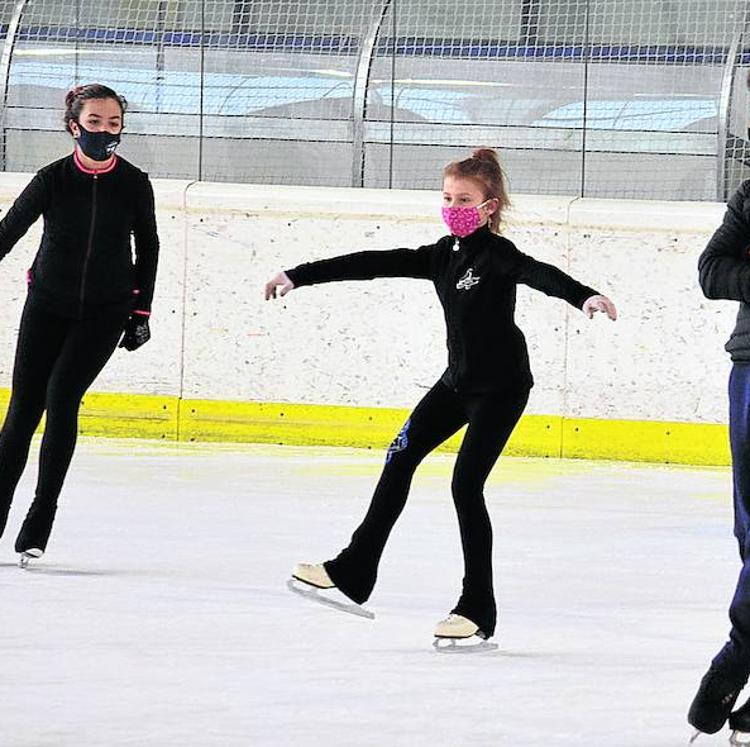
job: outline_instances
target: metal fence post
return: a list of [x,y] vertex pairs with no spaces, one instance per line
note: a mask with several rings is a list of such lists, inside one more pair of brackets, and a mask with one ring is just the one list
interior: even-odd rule
[[716,195],[718,201],[724,201],[727,196],[727,143],[729,132],[729,119],[736,68],[735,61],[742,39],[744,31],[740,29],[734,38],[729,48],[722,78],[719,102],[718,124],[717,159],[717,182]]
[[387,12],[391,5],[392,0],[384,0],[379,15],[368,30],[361,47],[356,70],[353,91],[352,114],[352,187],[360,187],[364,186],[364,170],[365,164],[364,141],[364,131],[367,103],[367,96],[371,67],[374,55],[375,45]]
[[2,89],[2,97],[0,101],[0,170],[5,171],[7,166],[6,125],[6,116],[10,68],[18,31],[23,13],[29,0],[18,0],[8,27],[8,32],[5,40],[0,58],[0,77]]

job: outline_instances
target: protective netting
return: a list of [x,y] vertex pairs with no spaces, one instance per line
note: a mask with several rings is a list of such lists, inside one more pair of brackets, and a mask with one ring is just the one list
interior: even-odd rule
[[728,60],[723,81],[720,109],[723,113],[719,121],[718,196],[726,199],[741,181],[750,178],[750,11],[744,21],[744,27],[736,37],[728,53]]
[[716,198],[719,169],[719,131],[729,100],[722,102],[722,82],[727,72],[728,55],[744,24],[749,5],[746,0],[696,0],[614,3],[598,0],[590,3],[590,59],[587,92],[587,119],[585,191],[595,195],[693,199]]
[[[513,191],[599,196],[675,199],[716,199],[723,82],[728,68],[728,53],[744,24],[747,0],[684,0],[680,2],[588,0],[559,0],[474,4],[469,14],[462,5],[446,3],[443,14],[430,13],[431,0],[394,0],[384,23],[370,87],[370,100],[381,107],[368,132],[369,184],[432,187],[441,164],[480,143],[500,148]],[[748,39],[738,47],[731,69],[748,63]],[[736,105],[736,126],[748,110]],[[382,114],[392,96],[394,109]]]
[[4,67],[0,149],[4,170],[33,171],[71,147],[61,123],[64,92],[74,84],[100,80],[122,93],[130,103],[122,152],[155,176],[285,184],[435,188],[442,165],[482,144],[499,148],[514,192],[670,199],[724,199],[749,172],[747,121],[750,111],[746,81],[750,63],[749,0],[477,0],[469,5],[445,0],[97,0],[0,0]]
[[204,74],[204,152],[202,177],[206,179],[226,179],[230,167],[232,180],[300,184],[345,185],[351,184],[353,86],[363,37],[376,22],[378,3],[344,0],[302,0],[282,2],[265,0],[253,3],[206,3],[206,23],[215,28],[227,28],[231,22],[233,34],[214,34],[207,38]]

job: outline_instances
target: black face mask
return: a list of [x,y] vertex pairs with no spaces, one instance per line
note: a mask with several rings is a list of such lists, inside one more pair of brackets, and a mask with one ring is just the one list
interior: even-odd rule
[[76,140],[83,153],[90,158],[96,161],[106,161],[113,155],[121,139],[120,134],[115,134],[105,131],[94,132],[86,130],[79,122],[80,135]]

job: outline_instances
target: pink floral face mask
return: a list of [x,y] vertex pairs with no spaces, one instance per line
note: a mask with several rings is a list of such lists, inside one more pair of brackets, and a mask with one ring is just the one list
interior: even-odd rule
[[464,207],[442,207],[442,216],[446,225],[453,235],[463,238],[471,234],[479,228],[482,223],[482,216],[479,209],[489,202],[488,200],[478,206]]

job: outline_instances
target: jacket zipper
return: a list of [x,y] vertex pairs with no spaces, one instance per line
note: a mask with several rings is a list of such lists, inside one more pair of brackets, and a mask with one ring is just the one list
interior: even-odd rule
[[83,265],[81,281],[79,305],[79,312],[81,317],[83,316],[85,287],[88,267],[93,246],[93,241],[96,213],[97,183],[98,177],[95,173],[93,176],[92,195],[92,207],[90,227],[86,252]]

